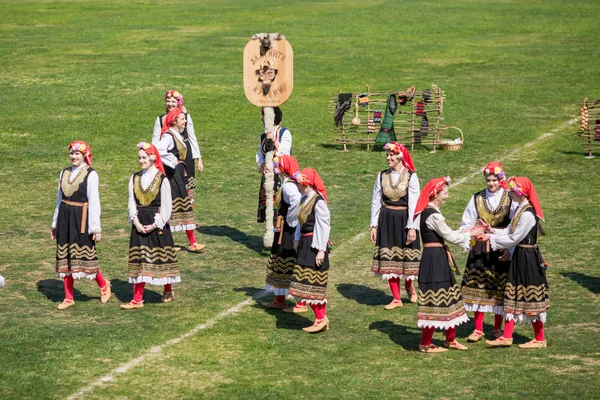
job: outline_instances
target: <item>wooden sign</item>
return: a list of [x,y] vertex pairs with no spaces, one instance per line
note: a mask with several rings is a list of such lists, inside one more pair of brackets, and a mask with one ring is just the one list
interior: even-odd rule
[[293,87],[293,52],[291,46],[282,34],[274,33],[268,34],[262,33],[253,36],[244,49],[243,58],[243,82],[245,95],[252,104],[263,107],[273,107],[283,104],[291,95]]

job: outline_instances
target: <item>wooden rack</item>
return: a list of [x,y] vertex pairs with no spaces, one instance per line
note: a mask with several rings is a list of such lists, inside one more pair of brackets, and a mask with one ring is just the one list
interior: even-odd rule
[[[437,147],[443,150],[459,150],[464,142],[463,132],[458,128],[443,124],[443,107],[446,99],[444,91],[433,84],[429,90],[430,93],[427,100],[423,97],[424,90],[414,90],[414,94],[402,105],[398,102],[397,110],[394,116],[394,130],[398,142],[409,145],[412,151],[416,144],[433,146],[432,152],[436,152]],[[406,95],[409,90],[403,91],[371,92],[369,85],[365,85],[367,91],[363,93],[352,93],[352,101],[350,109],[345,113],[341,123],[335,130],[335,143],[342,144],[345,152],[348,145],[366,145],[368,150],[374,144],[385,114],[387,102],[390,95]],[[335,113],[338,96],[329,98],[328,110],[331,114]],[[460,140],[452,141],[447,137],[452,130],[457,130],[460,135]],[[424,131],[422,123],[424,113],[428,121],[428,132]],[[381,114],[381,122],[374,122],[374,114],[378,110]],[[365,105],[360,105],[361,96],[369,97]],[[338,94],[343,93],[339,89]]]
[[588,98],[585,98],[583,102],[583,106],[580,111],[580,130],[575,134],[581,137],[587,153],[586,158],[594,158],[593,152],[597,152],[600,151],[600,100],[594,101],[592,105],[588,104]]

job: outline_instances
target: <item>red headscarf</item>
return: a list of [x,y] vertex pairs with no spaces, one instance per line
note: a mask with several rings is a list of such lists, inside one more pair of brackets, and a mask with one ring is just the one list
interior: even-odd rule
[[328,204],[328,200],[325,186],[318,173],[314,169],[310,168],[306,168],[300,171],[300,178],[298,182],[299,183],[304,186],[310,186],[314,188],[325,200]]
[[154,157],[154,165],[164,176],[166,173],[158,150],[153,144],[144,142],[140,142],[137,146],[139,150],[143,150],[150,158]]
[[411,157],[405,145],[395,142],[388,142],[384,147],[384,149],[392,152],[396,154],[402,154],[402,162],[403,166],[412,172],[416,171]]
[[519,195],[526,197],[533,208],[538,218],[545,222],[543,213],[537,194],[533,185],[531,181],[526,177],[518,177],[514,176],[509,179],[509,185],[512,191],[513,191]]
[[78,151],[84,156],[84,160],[87,165],[90,166],[92,165],[92,159],[93,157],[91,149],[85,141],[77,140],[69,144],[68,148],[70,149],[68,150],[74,149],[72,150]]
[[276,168],[280,171],[286,174],[296,181],[298,181],[300,173],[300,169],[298,161],[293,156],[289,155],[283,155],[278,157],[277,164]]
[[164,120],[161,132],[161,136],[168,130],[169,130],[171,126],[175,121],[177,118],[183,111],[181,106],[178,106],[178,107],[168,112]]
[[431,199],[445,186],[450,184],[450,177],[441,177],[439,178],[435,178],[429,181],[424,187],[421,192],[415,209],[414,218],[415,218],[426,209]]
[[503,167],[501,163],[496,161],[488,163],[485,167],[483,171],[484,176],[492,174],[498,176],[500,186],[504,189],[508,190],[508,185],[506,181],[505,172]]

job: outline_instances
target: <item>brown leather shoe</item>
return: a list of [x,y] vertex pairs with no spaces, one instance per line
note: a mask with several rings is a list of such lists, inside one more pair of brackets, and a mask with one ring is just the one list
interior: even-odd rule
[[409,301],[412,303],[416,303],[418,299],[417,293],[414,287],[414,283],[412,287],[411,285],[411,289]]
[[425,346],[423,345],[419,345],[419,351],[423,353],[437,353],[446,352],[449,350],[448,349],[441,347],[440,347],[433,345],[429,345]]
[[174,298],[174,293],[171,291],[167,291],[163,292],[163,295],[161,299],[161,302],[166,303],[171,302]]
[[188,247],[188,252],[192,252],[197,253],[202,252],[205,248],[207,246],[198,243],[194,243]]
[[63,302],[58,305],[57,309],[59,310],[63,310],[72,306],[76,304],[75,303],[73,300],[68,300],[64,299]]
[[393,300],[392,302],[385,306],[383,307],[387,310],[392,310],[396,308],[404,306],[401,300]]
[[308,312],[308,307],[306,306],[296,306],[292,307],[284,308],[283,311],[287,313],[295,313],[299,314],[300,313],[304,313]]
[[315,333],[326,330],[329,330],[329,321],[327,317],[326,317],[319,321],[317,319],[313,325],[308,327],[302,328],[302,330],[308,333]]
[[486,340],[486,343],[488,347],[510,347],[513,343],[513,338],[507,338],[501,337],[497,339],[492,341],[493,340]]
[[266,308],[273,309],[280,309],[282,310],[286,308],[286,302],[280,303],[274,301],[270,301],[272,302],[262,302],[261,305]]
[[445,348],[450,349],[459,350],[463,351],[468,350],[468,347],[462,344],[461,344],[455,340],[452,342],[445,342],[444,345]]
[[468,342],[477,342],[483,338],[484,334],[482,331],[474,330],[471,335],[468,336],[467,341]]
[[519,347],[524,349],[541,348],[546,348],[547,346],[547,342],[546,340],[542,341],[538,341],[534,339],[534,340],[531,341],[523,344],[520,344]]
[[110,299],[111,293],[112,295],[111,289],[111,285],[109,281],[107,281],[106,286],[103,288],[101,288],[101,297],[100,299],[102,303],[107,303]]
[[144,307],[144,305],[143,301],[136,303],[133,301],[132,301],[128,303],[124,303],[120,305],[121,309],[129,310],[136,309],[140,309]]

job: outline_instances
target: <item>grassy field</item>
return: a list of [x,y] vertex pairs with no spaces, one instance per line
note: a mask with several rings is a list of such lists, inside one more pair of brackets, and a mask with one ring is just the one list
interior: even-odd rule
[[[575,137],[578,110],[583,97],[600,98],[600,37],[597,32],[600,4],[596,1],[356,1],[288,1],[271,4],[255,1],[2,1],[3,20],[0,24],[0,102],[4,121],[0,129],[0,270],[8,283],[0,292],[0,399],[62,399],[75,394],[86,399],[256,398],[261,399],[470,398],[600,398],[600,227],[599,159],[584,159],[583,147]],[[352,147],[346,154],[333,144],[333,122],[326,103],[338,90],[358,92],[367,84],[374,90],[425,88],[434,82],[447,92],[446,122],[464,129],[466,141],[462,151],[432,153],[420,146],[412,154],[422,184],[441,174],[466,179],[452,189],[444,213],[451,226],[457,226],[469,196],[485,184],[478,172],[489,160],[500,159],[510,175],[527,175],[535,183],[547,220],[540,245],[548,263],[551,301],[547,327],[547,350],[487,349],[483,343],[471,344],[469,351],[429,356],[417,352],[420,334],[416,326],[416,305],[389,312],[382,309],[391,299],[387,285],[368,272],[373,249],[368,239],[370,197],[375,174],[386,167],[383,153]],[[283,108],[285,125],[294,133],[294,153],[302,167],[315,167],[327,185],[332,215],[332,242],[329,311],[331,331],[310,337],[299,329],[312,323],[312,316],[284,315],[257,307],[252,299],[261,297],[268,251],[262,248],[263,227],[254,221],[259,178],[253,162],[261,128],[260,111],[245,100],[242,85],[242,50],[253,33],[282,32],[294,48],[294,92]],[[168,89],[180,89],[195,123],[206,169],[198,178],[196,218],[201,225],[199,239],[208,246],[205,254],[180,253],[183,283],[175,286],[176,301],[161,305],[159,289],[148,288],[145,309],[126,313],[117,306],[133,296],[125,274],[129,234],[126,211],[128,178],[138,169],[136,143],[150,139],[154,120],[164,109],[163,94]],[[62,312],[55,310],[64,295],[54,272],[55,245],[48,237],[59,171],[70,164],[66,147],[74,138],[88,141],[94,152],[94,167],[100,175],[103,239],[98,248],[102,271],[111,280],[116,297],[102,306],[95,283],[76,281],[76,306]],[[532,338],[531,326],[521,325],[515,331],[516,343]],[[472,323],[458,327],[462,343],[472,329]],[[455,251],[458,264],[464,265],[466,254]],[[175,234],[176,243],[185,244],[184,234]],[[96,386],[99,378],[109,375],[112,379]],[[239,304],[233,314],[220,314]],[[195,329],[177,343],[169,342]]]

